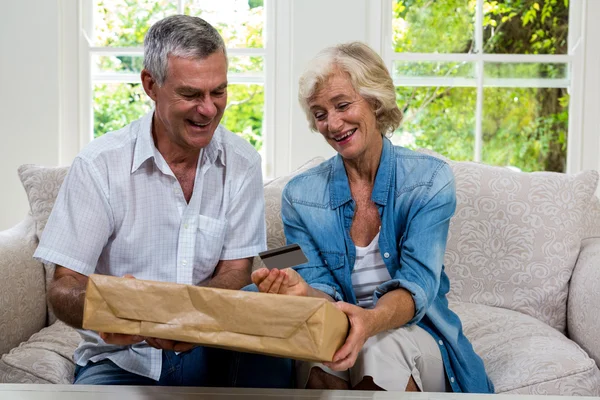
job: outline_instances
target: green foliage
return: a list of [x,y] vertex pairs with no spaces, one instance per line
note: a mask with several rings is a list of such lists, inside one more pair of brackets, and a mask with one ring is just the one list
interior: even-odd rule
[[143,90],[141,84],[132,84],[121,83],[117,84],[99,84],[94,87],[94,137],[98,137],[107,132],[117,130],[145,114],[151,109],[151,102]]
[[[565,89],[498,88],[486,87],[484,91],[482,161],[497,165],[511,165],[526,171],[542,170],[565,171],[568,122],[568,95]],[[394,142],[413,148],[427,147],[456,160],[473,159],[474,143],[476,90],[472,88],[444,88],[404,87],[397,89],[398,104],[405,113],[405,121],[393,137]],[[563,54],[567,52],[566,43],[568,28],[568,0],[485,0],[484,5],[484,52],[489,53],[528,54]],[[394,46],[396,51],[473,53],[473,38],[476,0],[395,0],[394,5]],[[517,63],[485,63],[484,78],[565,78],[567,66],[560,64]],[[468,63],[428,62],[424,63],[395,63],[394,76],[475,77],[474,66]]]

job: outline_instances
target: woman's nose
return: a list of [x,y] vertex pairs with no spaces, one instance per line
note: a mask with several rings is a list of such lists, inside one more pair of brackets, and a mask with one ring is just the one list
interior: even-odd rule
[[343,125],[343,123],[340,117],[334,114],[330,114],[328,117],[328,121],[327,122],[328,126],[328,130],[332,133],[334,133],[338,132],[342,129]]

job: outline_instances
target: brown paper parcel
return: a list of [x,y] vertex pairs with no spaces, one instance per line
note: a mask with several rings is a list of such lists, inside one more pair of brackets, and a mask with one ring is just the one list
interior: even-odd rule
[[348,321],[346,315],[324,299],[200,287],[173,283],[139,280],[100,275],[90,275],[88,282],[85,300],[83,328],[95,331],[138,335],[196,343],[204,345],[313,361],[331,361],[336,350],[344,343],[348,329]]

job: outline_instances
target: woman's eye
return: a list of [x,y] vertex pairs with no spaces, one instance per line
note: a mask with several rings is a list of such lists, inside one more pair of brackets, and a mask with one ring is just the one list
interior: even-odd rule
[[351,103],[342,103],[337,106],[337,107],[339,110],[343,110],[347,109],[350,104]]
[[326,114],[324,113],[315,113],[314,116],[315,119],[321,121],[324,119]]

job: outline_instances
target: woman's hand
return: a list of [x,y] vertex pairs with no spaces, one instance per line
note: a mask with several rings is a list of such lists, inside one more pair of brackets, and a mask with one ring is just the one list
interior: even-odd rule
[[370,328],[374,325],[373,320],[374,317],[371,310],[364,309],[358,306],[343,302],[335,302],[335,306],[342,311],[348,316],[350,324],[350,331],[343,346],[334,354],[332,362],[324,362],[323,364],[335,371],[343,371],[353,367],[356,361],[358,354],[363,347],[366,341],[373,333]]
[[269,270],[266,268],[260,268],[252,273],[251,277],[252,281],[258,288],[260,292],[268,293],[281,294],[300,296],[307,296],[310,290],[310,286],[306,282],[295,270],[288,268],[282,270],[276,269]]

